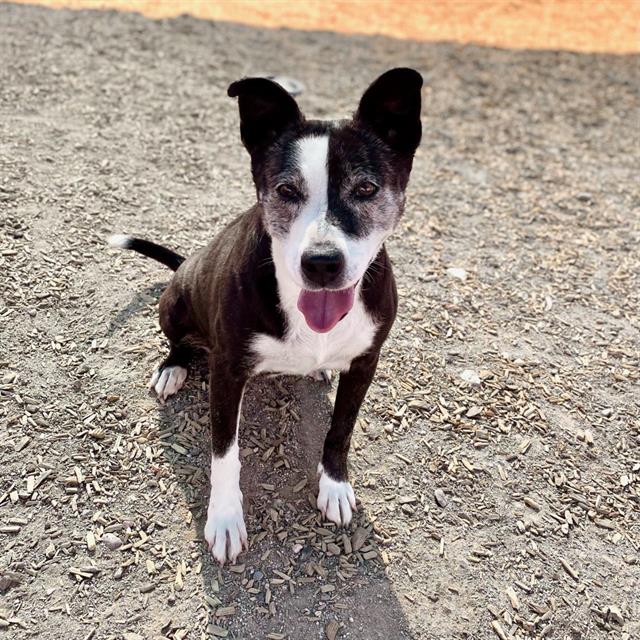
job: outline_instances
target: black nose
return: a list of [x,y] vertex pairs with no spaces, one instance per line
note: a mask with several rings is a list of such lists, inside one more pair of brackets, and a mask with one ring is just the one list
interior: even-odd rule
[[329,286],[338,282],[342,275],[344,269],[345,261],[343,255],[338,251],[318,253],[307,251],[301,256],[301,266],[304,276],[308,283],[323,287]]

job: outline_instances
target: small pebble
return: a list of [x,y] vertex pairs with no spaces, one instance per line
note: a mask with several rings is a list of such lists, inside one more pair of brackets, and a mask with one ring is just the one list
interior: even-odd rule
[[615,623],[619,625],[624,625],[624,618],[620,609],[620,608],[614,605],[609,605],[606,609],[606,616],[607,620]]
[[101,542],[111,550],[116,550],[122,546],[123,542],[120,537],[112,533],[106,533],[101,537]]
[[466,382],[473,385],[481,385],[481,380],[477,372],[471,369],[467,369],[462,371],[460,375],[461,379]]
[[441,508],[445,508],[447,505],[449,500],[443,489],[437,488],[434,492],[435,501]]
[[270,79],[276,82],[282,86],[289,94],[293,96],[297,96],[301,94],[305,89],[304,84],[298,80],[291,77],[285,76],[279,76],[266,76]]
[[467,277],[467,273],[465,269],[456,267],[449,267],[447,270],[447,274],[451,277],[458,279],[462,281],[465,281]]

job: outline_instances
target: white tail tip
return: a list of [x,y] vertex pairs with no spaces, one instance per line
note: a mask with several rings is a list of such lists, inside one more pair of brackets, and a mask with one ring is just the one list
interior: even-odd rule
[[107,240],[108,244],[113,247],[125,249],[129,247],[131,239],[131,236],[123,234],[112,234]]

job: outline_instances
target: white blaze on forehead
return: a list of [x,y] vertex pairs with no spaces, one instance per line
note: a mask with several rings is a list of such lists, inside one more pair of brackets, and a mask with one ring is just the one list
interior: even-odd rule
[[326,213],[328,202],[328,151],[329,139],[327,135],[302,138],[297,141],[296,157],[298,167],[305,182],[308,197],[304,209],[315,214],[322,214]]
[[[328,203],[328,161],[329,135],[302,137],[296,142],[295,153],[295,161],[304,183],[305,199],[299,212],[290,227],[287,236],[281,239],[274,239],[272,248],[279,285],[282,289],[283,281],[286,276],[283,270],[278,268],[279,264],[286,265],[286,272],[295,275],[295,286],[298,290],[304,285],[300,269],[301,255],[309,248],[317,244],[329,241],[342,250],[340,243],[343,234],[336,227],[329,224],[327,219]],[[283,291],[279,291],[282,297]]]

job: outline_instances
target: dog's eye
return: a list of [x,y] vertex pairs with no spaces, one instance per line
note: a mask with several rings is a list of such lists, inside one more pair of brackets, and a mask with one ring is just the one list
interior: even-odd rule
[[300,195],[297,189],[293,185],[284,183],[276,186],[276,191],[280,197],[284,200],[291,201],[296,201],[300,199]]
[[372,182],[368,181],[364,181],[358,184],[354,190],[354,194],[359,198],[363,199],[367,199],[372,197],[376,194],[378,190],[378,186]]

